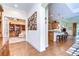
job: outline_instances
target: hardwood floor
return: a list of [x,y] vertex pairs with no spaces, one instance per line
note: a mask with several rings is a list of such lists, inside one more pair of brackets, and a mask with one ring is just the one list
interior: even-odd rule
[[69,56],[66,52],[68,48],[71,48],[69,47],[73,44],[74,40],[70,39],[69,39],[65,42],[63,42],[59,43],[50,41],[49,47],[43,52],[39,52],[30,45],[29,43],[25,42],[25,41],[13,44],[11,44],[9,45],[10,51],[10,55],[13,56]]

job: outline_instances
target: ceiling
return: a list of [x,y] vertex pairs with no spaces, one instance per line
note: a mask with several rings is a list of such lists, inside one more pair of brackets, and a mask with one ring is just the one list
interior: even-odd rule
[[[65,18],[65,21],[73,21],[74,22],[76,20],[77,23],[79,20],[78,16],[79,16],[79,3],[51,3],[53,6],[51,8],[51,15],[53,15],[55,17],[56,16],[56,19],[58,15],[57,14],[59,14],[61,16]],[[33,5],[35,5],[36,3],[2,3],[4,6],[8,6],[8,7],[16,8],[16,9],[24,10],[24,11],[29,12]],[[15,7],[14,5],[18,5],[18,7]],[[56,10],[53,12],[53,10]],[[53,13],[56,15],[53,15]],[[58,19],[61,17],[58,17]],[[74,20],[72,19],[74,17]],[[69,20],[69,19],[71,19]],[[54,7],[53,7],[54,6]],[[51,17],[52,17],[52,16]]]
[[66,5],[70,8],[74,15],[73,17],[67,18],[67,21],[70,22],[74,22],[79,23],[79,3],[67,3]]
[[31,6],[35,5],[35,3],[2,3],[2,5],[14,8],[26,11],[26,12],[30,12],[28,11],[33,7]]
[[50,19],[54,19],[59,20],[57,21],[63,20],[67,22],[75,22],[79,23],[79,3],[52,3],[48,6],[50,6],[49,9],[49,15]]
[[79,12],[79,3],[66,3],[67,6],[71,9],[73,13],[75,13]]

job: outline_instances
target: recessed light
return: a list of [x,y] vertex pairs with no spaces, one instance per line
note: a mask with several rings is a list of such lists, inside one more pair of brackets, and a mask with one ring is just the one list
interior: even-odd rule
[[14,7],[17,8],[19,6],[16,4],[14,4]]

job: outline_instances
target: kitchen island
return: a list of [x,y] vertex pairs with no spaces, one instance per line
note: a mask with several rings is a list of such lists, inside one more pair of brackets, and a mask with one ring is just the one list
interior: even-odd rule
[[58,36],[56,35],[62,35],[63,34],[59,29],[56,29],[52,30],[48,30],[49,36],[49,40],[56,41],[57,41],[56,37]]

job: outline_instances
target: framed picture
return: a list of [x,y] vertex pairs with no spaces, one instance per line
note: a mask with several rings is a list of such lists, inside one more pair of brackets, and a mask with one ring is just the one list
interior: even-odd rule
[[32,16],[28,18],[28,30],[37,30],[37,12],[34,12]]

